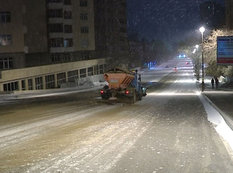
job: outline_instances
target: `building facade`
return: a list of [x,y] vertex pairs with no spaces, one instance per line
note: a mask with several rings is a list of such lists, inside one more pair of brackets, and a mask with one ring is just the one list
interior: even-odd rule
[[1,59],[5,60],[7,58],[9,64],[3,63],[2,69],[10,69],[27,67],[74,61],[97,58],[93,55],[95,50],[94,14],[94,5],[93,0],[45,0],[41,1],[21,0],[16,1],[12,0],[7,1],[3,0],[0,0],[0,19],[1,17],[0,26],[0,53]]
[[233,0],[225,0],[226,10],[226,25],[228,29],[233,29]]
[[126,9],[127,7],[126,0],[94,0],[95,16],[95,31],[96,49],[101,55],[109,57],[112,57],[116,63],[120,61],[125,61],[129,56],[129,46],[127,30],[127,18]]
[[[69,82],[69,77],[74,70],[74,74],[78,79],[91,74],[97,75],[102,73],[106,63],[105,59],[109,57],[119,58],[128,55],[127,27],[126,8],[126,0],[43,0],[39,1],[23,0],[0,0],[0,80],[0,91],[8,91],[55,88],[61,86],[58,81]],[[42,84],[43,87],[38,87],[38,82]],[[54,83],[48,87],[47,83]],[[87,75],[78,76],[83,73]],[[76,65],[75,69],[72,64]]]
[[129,49],[127,37],[126,0],[44,0],[40,1],[22,0],[7,0],[0,0],[0,61],[0,70],[30,67],[42,65],[92,59],[98,58],[127,56]]
[[74,87],[80,85],[80,81],[90,79],[93,81],[98,81],[102,79],[105,68],[105,59],[95,59],[91,60],[88,60],[55,64],[51,65],[47,65],[32,67],[8,70],[1,71],[0,86],[0,92],[26,91],[35,90],[40,90],[57,88],[66,87]]

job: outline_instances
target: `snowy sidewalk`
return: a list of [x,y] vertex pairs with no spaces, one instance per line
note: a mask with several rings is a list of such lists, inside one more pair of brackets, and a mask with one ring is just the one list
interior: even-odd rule
[[23,99],[36,98],[42,97],[57,96],[62,95],[75,93],[92,91],[97,90],[101,88],[107,83],[103,82],[100,82],[102,83],[95,83],[92,85],[86,85],[74,87],[68,88],[51,89],[43,90],[24,91],[17,91],[13,93],[4,94],[0,94],[0,103],[3,103],[15,100]]
[[207,84],[204,92],[199,96],[207,114],[207,117],[210,122],[213,123],[215,129],[218,133],[226,142],[225,144],[227,149],[229,153],[233,156],[233,105],[232,107],[233,99],[233,90],[224,90],[223,88],[219,89],[212,89],[211,85],[209,80],[209,83],[204,83]]
[[233,88],[224,88],[220,86],[217,90],[216,88],[212,89],[210,79],[206,81],[206,85],[204,93],[204,96],[209,103],[220,113],[226,122],[233,131],[233,104],[232,106],[233,100]]

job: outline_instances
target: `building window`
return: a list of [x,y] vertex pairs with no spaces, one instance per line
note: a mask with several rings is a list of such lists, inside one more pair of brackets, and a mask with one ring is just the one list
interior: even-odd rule
[[80,0],[80,6],[83,7],[87,7],[88,3],[87,0]]
[[35,85],[36,90],[44,89],[43,88],[43,81],[42,77],[39,77],[35,78],[35,84],[36,86]]
[[71,61],[71,54],[66,53],[66,54],[63,55],[63,60],[64,62],[68,62]]
[[94,74],[94,72],[93,67],[89,67],[88,70],[88,76],[93,76]]
[[64,33],[72,33],[72,25],[64,25]]
[[88,14],[86,13],[81,13],[80,16],[80,20],[88,20]]
[[97,75],[99,74],[99,72],[98,68],[99,70],[98,65],[97,65],[95,66],[94,67],[94,74]]
[[9,12],[0,12],[0,23],[10,23],[11,21],[11,13]]
[[60,54],[51,54],[50,56],[52,63],[56,63],[61,61],[61,57]]
[[4,91],[12,91],[19,90],[19,83],[17,82],[10,82],[12,83],[7,83],[3,85]]
[[50,3],[60,3],[64,0],[47,0],[49,4]]
[[91,58],[89,53],[88,52],[85,52],[81,53],[81,58],[82,60],[86,60]]
[[81,28],[81,33],[88,33],[89,32],[89,28],[86,26],[82,27]]
[[57,74],[57,86],[60,87],[61,87],[62,84],[66,83],[66,73],[61,73]]
[[73,39],[69,38],[68,39],[64,39],[64,47],[72,47],[73,45]]
[[21,84],[22,90],[26,90],[26,85],[25,80],[21,80]]
[[46,85],[46,89],[50,89],[55,88],[55,76],[53,75],[49,75],[45,76]]
[[64,45],[63,46],[64,42],[64,39],[62,38],[54,38],[50,39],[50,40],[49,44],[50,42],[50,47],[63,47]]
[[62,18],[63,16],[63,10],[61,9],[50,9],[48,12],[48,17],[51,18]]
[[68,82],[73,82],[77,81],[78,77],[78,70],[73,70],[75,71],[70,71],[66,74],[68,74]]
[[4,58],[0,58],[0,70],[3,69],[12,69],[13,67],[13,59],[11,57],[8,57]]
[[99,68],[99,74],[103,74],[104,72],[104,65],[100,65]]
[[64,11],[64,19],[72,19],[72,12],[70,11]]
[[49,24],[49,32],[52,33],[56,33],[63,32],[63,24],[59,23],[55,24]]
[[28,90],[33,90],[33,80],[32,79],[28,79]]
[[71,0],[64,0],[64,4],[67,5],[71,5]]
[[13,44],[12,43],[12,36],[8,34],[3,34],[5,35],[0,35],[0,46],[5,46]]
[[80,78],[85,78],[87,74],[86,73],[86,68],[82,68],[84,69],[80,69]]

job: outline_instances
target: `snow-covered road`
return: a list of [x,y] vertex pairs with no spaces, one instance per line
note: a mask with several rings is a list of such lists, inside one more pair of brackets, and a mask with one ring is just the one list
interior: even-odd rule
[[176,72],[167,69],[166,71],[154,71],[144,72],[143,76],[146,82],[150,82],[149,85],[148,95],[141,101],[133,105],[119,103],[114,105],[103,103],[99,100],[97,92],[92,91],[67,95],[62,95],[54,97],[29,100],[16,104],[5,105],[0,107],[0,172],[102,172],[117,172],[121,173],[126,172],[132,173],[143,172],[150,173],[161,172],[184,173],[189,172],[193,173],[200,172],[233,172],[233,162],[221,138],[215,130],[213,125],[207,119],[207,115],[198,95],[199,94],[194,80],[192,70],[179,70]]

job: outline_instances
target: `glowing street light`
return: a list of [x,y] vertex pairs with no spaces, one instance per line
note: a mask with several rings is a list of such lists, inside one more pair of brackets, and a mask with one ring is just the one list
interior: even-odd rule
[[203,39],[204,41],[204,35],[205,29],[203,26],[199,28],[200,33],[201,31],[202,39],[202,93],[204,90],[204,58],[203,54],[204,50]]
[[205,32],[205,28],[203,26],[199,28],[199,31],[203,34]]

